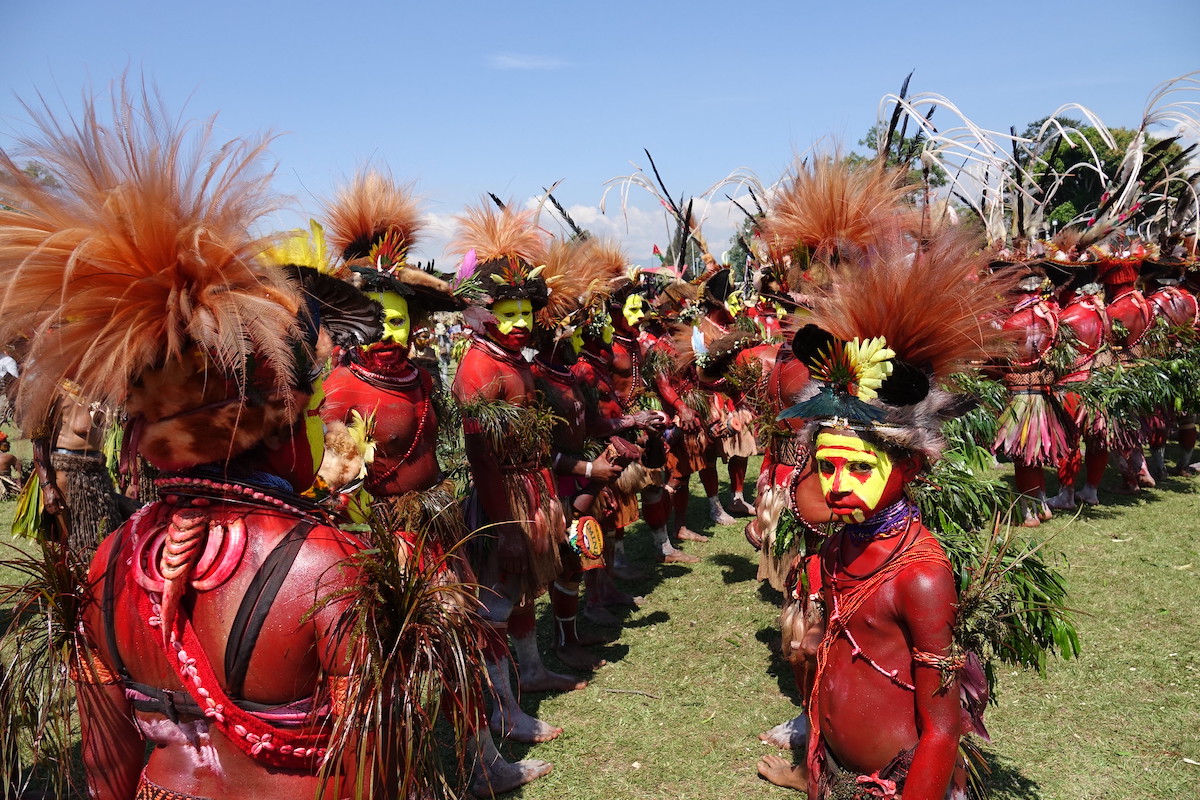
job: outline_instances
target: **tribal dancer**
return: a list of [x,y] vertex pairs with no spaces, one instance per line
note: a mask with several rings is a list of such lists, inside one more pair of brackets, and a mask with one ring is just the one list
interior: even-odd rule
[[[1069,363],[1058,365],[1065,374],[1058,378],[1057,384],[1063,409],[1072,419],[1073,424],[1068,428],[1069,452],[1058,463],[1059,493],[1047,502],[1051,509],[1075,509],[1078,500],[1089,505],[1099,505],[1098,488],[1108,463],[1110,426],[1099,411],[1091,407],[1080,394],[1072,390],[1072,386],[1088,379],[1094,371],[1111,367],[1113,356],[1108,343],[1110,326],[1103,302],[1103,288],[1098,284],[1088,281],[1063,307],[1059,317],[1058,340],[1066,345],[1064,351]],[[1076,495],[1075,480],[1082,465],[1085,473],[1085,485]],[[1087,452],[1081,454],[1079,445],[1082,438]]]
[[[1098,275],[1105,288],[1106,308],[1111,327],[1111,340],[1119,362],[1123,365],[1130,365],[1141,355],[1143,340],[1154,321],[1154,313],[1145,296],[1137,287],[1143,253],[1135,256],[1128,252],[1119,252],[1098,263]],[[1143,447],[1147,438],[1143,419],[1113,420],[1117,439],[1114,449],[1122,482],[1114,491],[1124,494],[1132,494],[1156,484],[1146,465]]]
[[563,731],[523,712],[512,689],[507,637],[512,636],[521,688],[528,691],[582,689],[587,682],[552,672],[544,666],[537,644],[533,601],[562,574],[561,546],[566,542],[566,524],[552,465],[553,414],[539,404],[534,375],[522,351],[532,344],[534,314],[547,303],[547,286],[540,274],[546,245],[529,212],[517,212],[510,207],[497,211],[483,205],[459,218],[460,230],[453,247],[464,259],[459,278],[473,302],[465,316],[475,335],[455,374],[452,390],[461,407],[466,453],[473,481],[467,509],[468,523],[480,533],[471,544],[472,565],[483,588],[484,615],[491,627],[488,668],[493,687],[494,710],[489,720],[495,732],[529,743],[550,741]]
[[[760,416],[773,421],[764,425],[765,450],[757,484],[756,517],[746,526],[745,537],[760,553],[758,576],[784,595],[780,619],[784,654],[792,667],[801,699],[802,713],[762,734],[759,739],[784,749],[802,747],[808,730],[807,707],[816,666],[816,646],[825,625],[816,591],[816,557],[824,536],[823,525],[833,519],[823,497],[811,456],[811,443],[800,436],[804,420],[777,418],[782,411],[810,397],[815,390],[806,365],[794,356],[792,339],[779,349],[772,366],[764,369],[759,401]],[[909,192],[898,173],[874,165],[852,166],[838,158],[814,158],[796,166],[775,191],[763,217],[757,221],[755,235],[765,256],[764,281],[777,301],[796,309],[796,288],[822,286],[845,259],[877,248],[879,241],[899,232],[913,211],[904,201]],[[789,336],[795,337],[798,316],[788,317]]]
[[[571,532],[568,543],[561,547],[564,569],[551,588],[551,603],[555,619],[555,649],[559,659],[572,668],[589,670],[606,663],[582,648],[584,644],[597,644],[604,639],[581,639],[576,626],[581,581],[585,573],[589,576],[589,602],[593,601],[592,576],[605,575],[605,561],[613,555],[608,535],[621,523],[621,505],[613,485],[641,455],[641,448],[617,435],[649,425],[653,417],[604,414],[596,392],[599,376],[586,381],[576,370],[583,347],[583,328],[594,305],[603,303],[607,278],[603,264],[593,257],[594,242],[558,241],[550,246],[543,275],[550,290],[547,306],[537,316],[534,339],[538,352],[531,365],[540,397],[557,415],[553,431],[555,472],[558,476],[558,489]],[[637,498],[633,495],[633,507],[636,520]]]
[[[1158,286],[1147,298],[1156,322],[1165,334],[1159,348],[1160,352],[1150,354],[1157,357],[1166,358],[1186,347],[1195,345],[1195,332],[1200,313],[1196,297],[1180,285],[1181,280],[1178,274],[1165,273],[1154,279]],[[1154,411],[1148,441],[1151,457],[1149,463],[1150,475],[1157,480],[1165,479],[1168,473],[1165,461],[1165,449],[1170,428],[1178,427],[1182,452],[1177,471],[1181,475],[1184,465],[1190,465],[1191,454],[1187,450],[1194,448],[1195,420],[1192,408],[1175,408],[1163,406]],[[1177,271],[1182,273],[1182,265],[1178,265]],[[1191,436],[1190,448],[1187,440]]]
[[986,355],[989,330],[979,320],[993,310],[998,290],[977,250],[976,237],[942,234],[937,238],[873,253],[860,266],[844,264],[814,301],[812,325],[802,330],[793,348],[821,385],[820,393],[783,413],[785,418],[809,419],[820,482],[828,507],[847,524],[824,543],[820,554],[819,597],[828,612],[828,626],[818,646],[807,763],[795,766],[773,755],[759,761],[760,774],[775,783],[807,791],[816,798],[899,796],[938,798],[955,794],[959,740],[964,731],[958,679],[966,658],[953,639],[958,594],[950,563],[905,488],[946,446],[939,427],[956,402],[936,384],[968,360]]
[[33,467],[41,486],[43,509],[50,519],[43,519],[43,525],[52,521],[65,529],[68,545],[86,560],[91,558],[101,540],[128,518],[137,505],[117,492],[102,450],[105,430],[109,423],[107,409],[82,397],[75,381],[66,380],[61,384],[53,423],[32,432]]
[[[715,419],[709,433],[720,433],[711,437],[704,468],[699,472],[709,505],[709,519],[718,524],[734,524],[734,516],[754,516],[755,508],[743,498],[749,457],[756,454],[757,450],[753,428],[753,416],[745,407],[738,407],[728,393],[709,391],[711,414]],[[745,299],[742,291],[734,286],[730,269],[724,268],[714,273],[704,284],[701,296],[706,311],[698,324],[706,345],[710,347],[721,337],[729,335],[745,312]],[[718,494],[717,457],[726,461],[730,478],[732,499],[729,511],[722,506]]]
[[1051,297],[1052,284],[1041,272],[1030,272],[1020,283],[1011,309],[1001,326],[1016,342],[1016,351],[1002,370],[1004,382],[1010,393],[1009,403],[1001,414],[993,449],[1012,458],[1024,527],[1034,527],[1053,516],[1047,502],[1043,466],[1057,464],[1069,455],[1069,421],[1053,391],[1055,373],[1045,359],[1056,341],[1059,325],[1059,307]]
[[[318,282],[300,284],[260,259],[269,242],[247,232],[271,206],[266,177],[256,172],[264,145],[238,141],[210,150],[212,125],[174,129],[147,93],[135,105],[128,88],[118,87],[110,112],[122,125],[102,128],[94,102],[66,125],[45,116],[32,153],[59,181],[49,190],[0,153],[0,169],[13,210],[0,211],[0,342],[28,335],[31,368],[23,374],[16,403],[23,425],[34,427],[47,419],[56,385],[71,378],[85,398],[127,410],[127,446],[161,471],[160,500],[147,506],[101,543],[88,576],[81,620],[59,620],[76,647],[71,670],[76,681],[88,795],[95,798],[289,798],[436,794],[445,783],[430,722],[408,717],[401,732],[396,710],[426,702],[424,691],[457,699],[440,707],[458,742],[471,714],[462,698],[479,691],[479,624],[413,568],[403,571],[405,590],[426,599],[403,601],[379,579],[383,550],[362,561],[363,543],[336,528],[298,493],[311,484],[320,455],[319,380],[337,319],[368,329],[377,323],[354,316],[370,306],[360,295],[343,311]],[[416,674],[371,659],[382,650],[421,666]],[[380,595],[406,619],[377,626]],[[410,623],[422,626],[418,652],[409,648]],[[459,685],[442,682],[455,669]],[[450,641],[455,652],[433,653]]]
[[467,533],[452,482],[443,476],[437,457],[439,420],[434,377],[410,361],[410,336],[429,312],[461,309],[465,305],[451,293],[449,284],[408,263],[408,251],[419,239],[421,225],[418,206],[409,193],[381,174],[368,172],[358,176],[328,208],[330,240],[340,252],[357,285],[382,307],[383,334],[381,340],[347,350],[344,365],[335,368],[325,383],[326,399],[321,416],[334,432],[355,428],[354,435],[375,445],[363,484],[373,516],[390,532],[423,531],[445,551],[455,550]]
[[[691,386],[673,372],[673,351],[669,336],[660,336],[645,328],[649,306],[646,299],[646,287],[639,272],[620,267],[613,277],[607,312],[613,328],[609,371],[622,414],[629,415],[645,410],[662,411],[672,426],[648,441],[642,464],[651,473],[661,471],[665,478],[652,480],[642,491],[642,516],[651,532],[656,559],[661,563],[697,563],[699,558],[677,548],[671,540],[703,542],[708,538],[687,528],[685,523],[689,496],[686,482],[692,471],[702,466],[703,440],[702,424],[695,407],[684,400]],[[669,536],[668,521],[673,508],[674,522]]]

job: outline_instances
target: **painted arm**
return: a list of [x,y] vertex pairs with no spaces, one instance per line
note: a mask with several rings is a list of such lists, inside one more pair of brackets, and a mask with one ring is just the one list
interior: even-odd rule
[[133,722],[133,713],[120,684],[102,685],[79,683],[77,687],[77,697],[81,723],[83,760],[89,797],[95,800],[128,800],[134,797],[142,770],[145,744]]
[[[82,754],[89,797],[95,800],[128,800],[134,796],[143,766],[145,743],[133,722],[133,711],[120,684],[100,684],[79,679],[76,684],[82,739]],[[95,633],[103,630],[99,599],[103,590],[104,570],[109,551],[117,537],[105,539],[93,561],[89,582],[89,598],[84,616],[85,635],[91,643],[99,640]],[[92,643],[91,652],[98,655],[100,650]],[[87,670],[88,666],[83,665],[78,669]]]
[[[942,672],[936,667],[916,661],[914,668],[915,701],[919,739],[904,791],[905,800],[942,800],[952,778],[962,731],[959,683],[956,673],[948,686],[942,686]],[[897,597],[901,617],[908,630],[913,650],[939,657],[948,656],[953,643],[952,633],[958,599],[951,572],[943,565],[923,563],[909,568],[900,576]]]
[[[496,455],[488,445],[477,421],[464,415],[463,421],[465,454],[467,458],[474,487],[489,519],[494,522],[507,521],[511,515],[502,482],[497,478],[500,474],[500,464]],[[505,398],[502,379],[494,374],[485,374],[478,366],[478,362],[472,361],[468,352],[457,372],[452,387],[452,392],[459,404],[464,405],[480,400],[500,400]]]
[[[316,609],[311,618],[315,649],[336,715],[350,713],[347,704],[356,691],[347,678],[351,670],[351,628],[342,621],[355,597],[344,593],[362,579],[352,560],[360,545],[345,534],[326,527],[311,532],[302,554],[302,568],[318,576],[313,583],[312,608]],[[358,797],[356,783],[363,781],[361,797],[396,798],[395,780],[385,780],[379,785],[379,776],[399,774],[396,765],[376,763],[371,732],[352,722],[345,727],[348,735],[341,753],[340,768],[334,772],[327,795]],[[334,601],[327,599],[340,594]]]
[[695,414],[682,400],[672,384],[671,377],[668,373],[660,372],[654,376],[655,388],[667,412],[678,419],[680,427],[687,431],[695,430],[700,424]]

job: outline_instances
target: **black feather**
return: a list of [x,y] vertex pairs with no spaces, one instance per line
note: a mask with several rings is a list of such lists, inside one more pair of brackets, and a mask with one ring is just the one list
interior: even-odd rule
[[836,341],[832,334],[813,324],[807,324],[794,335],[791,345],[792,351],[796,358],[807,366],[814,362],[822,350],[828,352]]
[[903,406],[912,405],[921,401],[928,395],[931,387],[930,379],[926,372],[912,364],[898,360],[893,360],[893,373],[884,381],[878,391],[878,396],[881,401],[893,406]]

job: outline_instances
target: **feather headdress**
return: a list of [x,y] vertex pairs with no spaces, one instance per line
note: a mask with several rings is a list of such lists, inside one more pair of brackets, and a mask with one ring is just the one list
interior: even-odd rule
[[879,241],[907,228],[915,230],[920,223],[914,207],[905,202],[915,187],[907,186],[902,172],[872,163],[853,165],[836,156],[823,156],[798,163],[777,188],[757,229],[758,238],[762,241],[772,262],[777,265],[790,264],[786,270],[779,268],[790,289],[798,290],[805,274],[812,270],[818,282],[825,282],[827,272],[835,268],[841,259],[872,249]]
[[335,199],[326,205],[331,242],[341,254],[356,286],[364,292],[395,292],[425,311],[446,311],[462,309],[464,303],[455,296],[449,283],[421,269],[409,265],[409,251],[419,239],[424,226],[419,205],[410,187],[401,186],[390,177],[376,171],[364,171],[335,194]]
[[391,177],[375,171],[368,170],[359,173],[344,187],[337,192],[333,201],[327,203],[325,210],[331,242],[346,261],[369,258],[373,250],[378,251],[385,239],[389,265],[406,262],[408,250],[419,240],[422,225],[419,205],[410,187],[399,186]]
[[967,363],[998,354],[1004,347],[1003,333],[992,322],[1005,304],[1004,294],[1015,277],[1011,271],[989,272],[987,255],[980,251],[981,238],[971,231],[949,231],[918,246],[905,236],[884,243],[867,259],[842,264],[827,287],[815,295],[809,323],[797,333],[791,348],[823,388],[818,395],[786,410],[780,417],[820,420],[868,430],[886,443],[936,460],[945,444],[940,432],[941,421],[957,412],[958,399],[939,388],[939,383]]
[[609,262],[612,258],[624,259],[618,246],[589,237],[585,239],[555,239],[546,250],[545,267],[541,274],[547,285],[549,294],[546,306],[539,314],[539,320],[543,327],[551,329],[565,325],[576,325],[585,322],[591,307],[597,303],[603,303],[610,289],[609,280],[611,273]]
[[500,209],[485,201],[476,207],[470,207],[457,218],[458,231],[448,250],[474,265],[470,275],[462,276],[464,282],[470,281],[474,289],[473,303],[486,306],[503,299],[529,299],[536,309],[544,306],[547,300],[547,286],[540,274],[546,258],[547,241],[543,231],[535,225],[533,211],[516,209],[511,203]]
[[[259,259],[269,242],[251,235],[248,227],[272,206],[266,189],[270,173],[257,170],[266,142],[234,141],[215,151],[209,146],[214,120],[198,126],[172,126],[158,101],[145,91],[137,101],[123,85],[113,98],[114,126],[104,127],[94,100],[87,100],[81,118],[59,123],[49,111],[33,112],[41,138],[23,140],[28,155],[45,166],[58,185],[49,187],[24,172],[9,153],[0,153],[0,184],[8,209],[0,209],[0,343],[27,339],[26,365],[15,400],[20,424],[31,431],[45,420],[63,380],[75,381],[88,399],[126,405],[131,415],[146,422],[151,440],[181,436],[168,463],[177,467],[180,459],[214,460],[234,454],[290,420],[302,405],[293,391],[297,369],[295,348],[302,335],[296,318],[301,300],[288,278]],[[213,420],[204,442],[165,427],[203,407]]]

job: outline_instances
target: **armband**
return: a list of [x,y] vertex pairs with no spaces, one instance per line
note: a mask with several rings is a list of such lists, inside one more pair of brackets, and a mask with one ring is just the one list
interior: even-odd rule
[[344,717],[349,709],[352,680],[350,676],[336,676],[330,675],[326,680],[333,716]]
[[88,685],[114,685],[120,682],[119,678],[103,661],[95,650],[90,650],[85,654],[77,654],[71,659],[69,667],[69,677],[76,683]]

